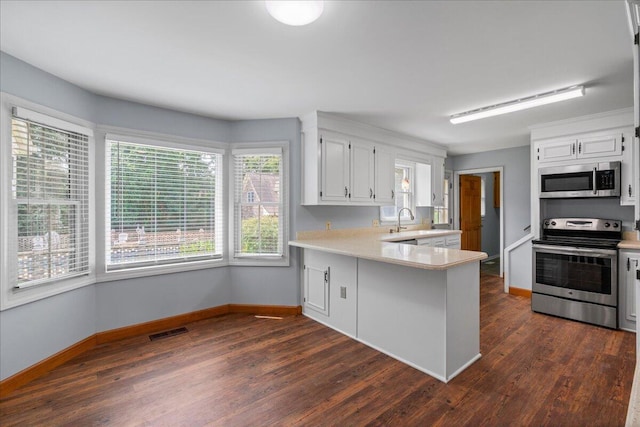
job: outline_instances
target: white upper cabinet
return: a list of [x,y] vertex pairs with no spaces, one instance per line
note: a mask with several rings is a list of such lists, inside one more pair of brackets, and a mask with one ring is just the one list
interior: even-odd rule
[[432,180],[431,165],[424,163],[416,163],[415,174],[415,197],[416,207],[431,207],[433,202],[433,197],[431,189],[432,187]]
[[432,173],[432,181],[431,179],[432,187],[432,206],[436,207],[440,207],[444,206],[444,158],[433,157],[433,160],[431,169]]
[[375,192],[374,196],[376,203],[383,205],[393,205],[395,202],[395,152],[388,147],[377,145],[375,148],[375,188],[374,186]]
[[540,164],[546,163],[566,161],[581,159],[600,159],[604,157],[619,157],[622,153],[622,141],[623,137],[622,133],[616,133],[614,134],[600,134],[589,136],[574,137],[555,139],[538,142],[536,151],[537,159]]
[[551,140],[538,143],[537,150],[537,159],[540,163],[562,161],[575,159],[576,144],[577,140],[575,139],[567,139]]
[[620,185],[621,191],[620,204],[632,206],[636,203],[637,181],[638,154],[633,141],[633,128],[619,128],[611,131],[597,132],[569,137],[541,140],[536,143],[535,153],[538,166],[574,164],[613,161],[621,161],[621,170]]
[[302,118],[301,158],[302,162],[301,203],[305,205],[343,205],[366,206],[386,206],[395,204],[395,160],[400,153],[405,157],[430,159],[433,155],[443,158],[447,155],[444,147],[394,132],[355,122],[334,114],[316,111]]
[[577,142],[578,146],[577,153],[577,158],[600,158],[604,156],[618,156],[622,154],[622,137],[621,133],[616,135],[604,135],[589,137],[579,138]]
[[621,192],[620,205],[635,205],[638,190],[637,186],[638,182],[636,175],[637,165],[634,163],[638,161],[639,154],[637,151],[636,144],[634,144],[634,138],[629,129],[629,133],[624,133],[624,140],[622,144],[623,148],[622,155],[621,178]]
[[374,161],[374,146],[366,142],[352,139],[350,147],[350,190],[349,197],[351,202],[357,202],[374,203],[374,198],[375,174]]
[[347,202],[349,194],[350,164],[349,149],[350,141],[345,137],[328,132],[320,135],[321,157],[322,157],[320,198],[324,201],[330,201]]

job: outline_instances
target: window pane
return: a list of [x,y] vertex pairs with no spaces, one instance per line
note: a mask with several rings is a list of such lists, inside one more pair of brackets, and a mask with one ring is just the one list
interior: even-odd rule
[[236,150],[234,154],[235,218],[235,256],[283,256],[283,223],[281,214],[283,207],[282,184],[282,154],[275,154],[245,153],[241,150]]
[[13,174],[12,197],[16,200],[17,216],[17,285],[30,285],[89,272],[88,211],[89,207],[88,136],[51,127],[19,118],[12,118],[12,144]]
[[200,259],[220,258],[222,254],[222,208],[217,191],[221,191],[221,154],[175,149],[118,141],[108,141],[110,153],[108,168],[110,180],[107,184],[110,206],[108,220],[106,261],[108,270],[152,264],[180,263]]

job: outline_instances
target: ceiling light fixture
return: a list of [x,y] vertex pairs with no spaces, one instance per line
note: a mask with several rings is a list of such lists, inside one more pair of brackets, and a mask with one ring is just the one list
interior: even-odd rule
[[520,99],[490,106],[462,113],[456,114],[450,117],[451,124],[457,124],[479,119],[490,117],[552,103],[583,96],[585,92],[584,86],[573,86],[566,88],[557,90]]
[[323,11],[324,1],[289,1],[265,0],[267,10],[272,17],[285,24],[293,26],[300,26],[309,24],[319,18]]

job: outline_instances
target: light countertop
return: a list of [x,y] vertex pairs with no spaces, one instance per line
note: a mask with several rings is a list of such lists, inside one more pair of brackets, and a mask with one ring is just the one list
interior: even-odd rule
[[618,245],[618,249],[623,249],[640,250],[640,241],[636,240],[622,240]]
[[461,234],[461,230],[447,230],[431,229],[429,230],[413,230],[390,233],[380,238],[380,240],[388,242],[395,242],[405,240],[417,239],[424,238],[441,237],[441,236]]
[[[342,235],[317,236],[290,241],[288,245],[309,249],[313,249],[326,252],[417,268],[433,270],[445,270],[459,265],[482,260],[488,258],[486,253],[480,252],[403,244],[389,241],[390,235],[386,234],[364,235],[350,235],[346,233]],[[417,238],[435,237],[450,234],[459,234],[460,230],[416,230],[392,234],[394,240],[405,240]]]

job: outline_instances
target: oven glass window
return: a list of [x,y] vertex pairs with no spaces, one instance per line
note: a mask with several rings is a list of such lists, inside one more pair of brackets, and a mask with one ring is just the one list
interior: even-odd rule
[[556,174],[544,175],[541,176],[541,182],[542,192],[574,191],[589,191],[593,189],[593,172],[577,172],[575,173]]
[[538,252],[535,257],[536,267],[536,282],[540,284],[610,295],[612,287],[612,260],[608,258],[601,258],[585,256],[572,255]]

